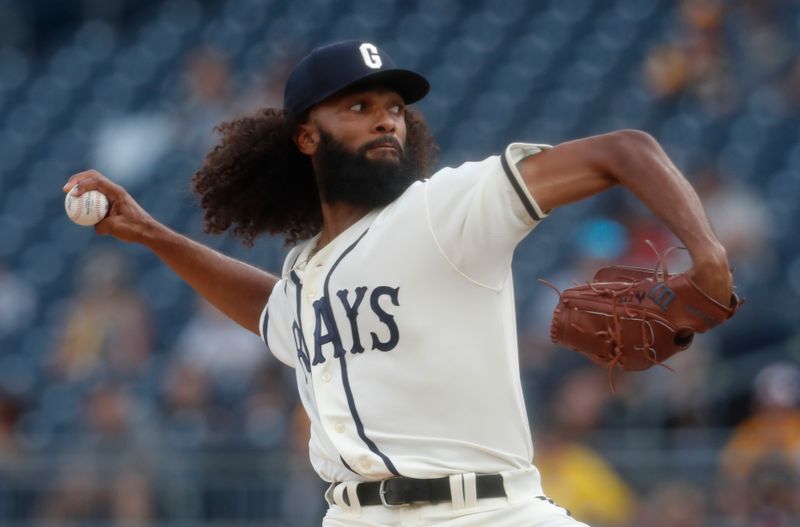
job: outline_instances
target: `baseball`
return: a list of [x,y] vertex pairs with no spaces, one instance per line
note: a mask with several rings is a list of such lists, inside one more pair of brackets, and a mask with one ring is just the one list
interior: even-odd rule
[[65,200],[65,209],[70,220],[79,225],[86,226],[91,226],[96,224],[102,220],[107,214],[109,205],[107,197],[101,192],[94,190],[89,191],[80,196],[74,196],[75,192],[78,187],[76,184],[67,194]]

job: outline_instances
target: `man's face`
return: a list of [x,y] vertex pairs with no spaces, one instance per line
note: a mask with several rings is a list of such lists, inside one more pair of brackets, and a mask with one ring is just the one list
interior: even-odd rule
[[322,199],[327,202],[342,202],[371,208],[388,204],[399,196],[413,182],[421,178],[421,167],[416,167],[405,152],[406,134],[405,111],[403,100],[397,93],[384,89],[371,89],[355,93],[340,94],[325,101],[313,109],[306,124],[302,125],[297,138],[298,147],[312,158]]
[[406,141],[405,105],[401,96],[395,92],[384,88],[377,88],[357,92],[340,94],[323,101],[310,112],[310,121],[317,130],[321,129],[333,136],[335,140],[352,152],[356,152],[364,146],[366,159],[377,160],[391,160],[398,161]]

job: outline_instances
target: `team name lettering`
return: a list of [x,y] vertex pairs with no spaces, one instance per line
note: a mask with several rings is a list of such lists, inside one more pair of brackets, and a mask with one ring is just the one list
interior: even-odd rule
[[355,288],[355,299],[351,305],[348,299],[349,290],[343,289],[336,292],[337,296],[340,300],[345,310],[350,326],[351,333],[353,338],[353,345],[350,351],[352,353],[361,353],[365,350],[362,344],[361,344],[357,321],[358,310],[368,288],[365,286]]
[[314,342],[314,359],[312,365],[315,365],[326,362],[322,352],[322,347],[327,344],[332,344],[334,348],[333,356],[340,359],[345,353],[338,330],[332,311],[328,302],[327,297],[323,297],[313,303],[316,319],[315,323]]
[[302,332],[297,321],[294,321],[292,325],[292,330],[298,358],[309,373],[311,370],[311,365],[310,365],[308,352]]
[[[399,307],[399,287],[377,286],[370,292],[367,286],[358,286],[354,290],[342,289],[337,291],[334,298],[322,297],[313,303],[315,317],[313,357],[310,357],[298,323],[293,323],[293,330],[298,356],[305,369],[310,373],[311,367],[326,362],[326,352],[334,358],[341,358],[348,352],[352,354],[364,353],[365,347],[361,340],[359,326],[368,316],[373,322],[375,317],[383,329],[376,331],[370,331],[371,349],[386,352],[393,350],[399,342],[400,332],[394,316],[391,307]],[[345,349],[331,300],[336,303],[335,308],[344,314],[339,321],[347,320],[347,328],[340,328],[350,332],[352,344],[349,350]],[[361,313],[361,307],[368,304],[370,308],[367,312]],[[368,295],[368,302],[364,302]]]
[[393,316],[382,309],[379,303],[380,296],[388,296],[394,306],[399,306],[398,298],[399,288],[392,288],[385,286],[380,286],[375,289],[372,294],[370,300],[370,305],[379,318],[381,322],[385,324],[389,330],[389,337],[387,341],[383,342],[379,340],[378,336],[375,332],[371,332],[372,342],[372,349],[377,349],[384,352],[389,351],[395,348],[399,340],[399,331]]

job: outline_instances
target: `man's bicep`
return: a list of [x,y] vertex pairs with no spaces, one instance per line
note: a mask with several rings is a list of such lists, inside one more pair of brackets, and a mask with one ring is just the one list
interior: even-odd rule
[[561,206],[581,200],[599,193],[611,187],[616,181],[609,174],[608,167],[612,153],[613,133],[563,143],[534,156],[529,156],[518,162],[516,166],[530,194],[544,211],[549,211]]

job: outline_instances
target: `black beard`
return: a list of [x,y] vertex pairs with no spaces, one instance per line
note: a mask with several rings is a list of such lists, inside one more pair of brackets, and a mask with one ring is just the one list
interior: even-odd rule
[[[413,182],[423,179],[420,168],[392,136],[385,136],[369,142],[362,146],[354,153],[343,144],[324,131],[320,129],[320,141],[317,153],[316,177],[322,201],[329,203],[340,202],[358,206],[365,206],[370,209],[387,205],[400,196]],[[366,157],[366,153],[369,148],[378,144],[390,142],[395,145],[400,153],[399,160],[371,160]]]

